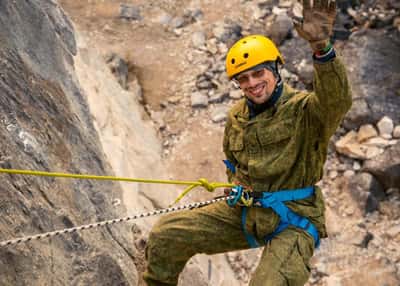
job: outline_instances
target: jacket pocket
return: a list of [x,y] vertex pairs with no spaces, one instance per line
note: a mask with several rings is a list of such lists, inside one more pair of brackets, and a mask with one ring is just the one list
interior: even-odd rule
[[293,129],[294,131],[294,124],[293,120],[283,120],[278,122],[271,125],[265,126],[259,126],[257,131],[257,135],[261,145],[265,146],[277,143],[285,140],[291,138],[294,134]]
[[243,139],[243,132],[242,130],[232,129],[229,133],[229,150],[232,151],[239,151],[243,150],[244,146]]

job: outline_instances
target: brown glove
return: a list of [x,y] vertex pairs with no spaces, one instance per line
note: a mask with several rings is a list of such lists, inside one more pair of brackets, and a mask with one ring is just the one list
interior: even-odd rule
[[309,42],[314,52],[322,50],[327,46],[333,29],[333,24],[336,17],[336,2],[332,0],[313,0],[313,5],[311,8],[310,0],[303,0],[303,6],[302,17],[297,17],[292,12],[292,15],[294,26],[300,36]]

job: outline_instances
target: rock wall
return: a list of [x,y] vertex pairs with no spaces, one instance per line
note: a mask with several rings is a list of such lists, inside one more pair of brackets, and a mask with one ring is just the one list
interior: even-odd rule
[[[77,51],[71,23],[56,3],[50,0],[32,0],[28,1],[0,1],[0,100],[0,167],[5,168],[26,169],[75,173],[88,173],[112,176],[113,172],[105,157],[91,117],[86,99],[74,76],[73,57]],[[0,248],[0,285],[136,285],[138,278],[136,269],[137,253],[131,232],[127,225],[115,225],[106,227]],[[118,184],[101,181],[73,180],[0,174],[0,238],[4,240],[115,218],[125,215],[125,207],[114,208],[113,202],[122,200],[122,190]]]
[[[169,179],[161,161],[161,145],[157,137],[153,124],[143,119],[145,115],[143,111],[139,106],[135,92],[127,91],[120,86],[98,51],[86,43],[83,34],[78,40],[78,53],[75,59],[76,72],[81,86],[86,93],[95,127],[99,135],[103,148],[114,171],[119,176],[138,178],[159,179]],[[125,183],[121,183],[124,193],[124,202],[130,215],[131,214],[156,207],[166,207],[178,196],[178,189],[168,185]],[[138,221],[144,231],[149,231],[149,221]]]

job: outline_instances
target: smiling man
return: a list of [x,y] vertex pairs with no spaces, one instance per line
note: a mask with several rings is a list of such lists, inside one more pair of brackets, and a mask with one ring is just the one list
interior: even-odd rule
[[298,34],[309,42],[313,51],[314,67],[314,92],[299,92],[284,84],[279,72],[279,65],[284,63],[284,59],[273,42],[263,35],[252,35],[241,39],[231,47],[226,58],[227,75],[243,90],[244,97],[230,110],[225,129],[223,144],[229,181],[238,185],[229,192],[237,199],[210,205],[202,208],[164,216],[154,227],[150,235],[147,247],[148,268],[144,276],[148,285],[177,285],[178,277],[188,259],[197,253],[212,254],[254,247],[264,247],[260,262],[250,282],[250,286],[300,286],[306,283],[310,274],[310,259],[321,238],[326,237],[323,196],[321,190],[315,185],[322,177],[329,141],[351,105],[351,94],[344,67],[329,41],[336,13],[336,4],[327,0],[314,0],[314,7],[310,6],[309,0],[303,0],[303,18],[294,20]]
[[228,52],[226,63],[228,76],[236,82],[240,87],[249,101],[257,105],[261,105],[267,102],[276,88],[280,86],[282,83],[278,70],[278,64],[283,64],[283,59],[278,50],[271,40],[261,35],[253,35],[242,39],[235,44]]

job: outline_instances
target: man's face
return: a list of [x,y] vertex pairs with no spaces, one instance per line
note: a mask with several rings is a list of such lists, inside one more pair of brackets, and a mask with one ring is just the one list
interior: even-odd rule
[[252,70],[239,74],[235,79],[244,93],[246,97],[256,104],[261,104],[266,102],[271,96],[275,88],[277,81],[273,73],[269,70],[265,68],[261,68],[256,70]]

